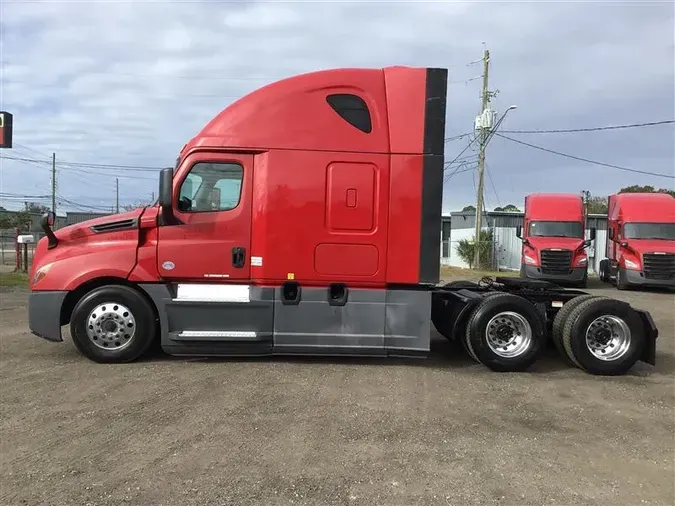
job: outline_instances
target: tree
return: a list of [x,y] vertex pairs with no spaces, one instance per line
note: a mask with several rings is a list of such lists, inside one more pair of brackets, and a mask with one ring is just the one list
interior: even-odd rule
[[132,204],[128,204],[120,206],[122,210],[127,211],[132,211],[138,208],[147,206],[148,204],[145,202],[140,202]]
[[666,193],[674,197],[675,197],[675,190],[670,190],[663,188],[656,189],[650,185],[639,186],[641,185],[633,185],[619,189],[619,193]]
[[587,207],[588,205],[588,214],[607,214],[608,210],[608,198],[605,196],[593,196],[588,199]]
[[32,202],[24,202],[24,212],[31,214],[43,214],[51,210],[50,208],[41,204],[36,203]]
[[4,229],[13,228],[13,223],[12,219],[13,217],[11,214],[2,212],[0,215],[0,229]]
[[31,220],[31,214],[27,211],[23,211],[17,212],[14,216],[13,223],[13,227],[17,227],[23,230],[27,230],[30,228]]
[[[488,270],[492,269],[493,234],[491,229],[486,230],[481,230],[480,235],[479,248],[480,268],[484,270]],[[473,268],[475,241],[475,234],[471,240],[467,239],[463,239],[458,242],[456,249],[457,253],[462,260],[469,264],[470,268]]]
[[0,229],[19,228],[25,230],[29,228],[31,221],[31,216],[28,212],[24,211],[18,212],[4,212],[0,213]]
[[471,205],[467,205],[469,206],[465,206],[461,211],[462,212],[474,212],[474,214],[476,210],[475,206]]
[[519,208],[516,206],[512,204],[508,204],[508,205],[501,207],[496,207],[493,211],[500,212],[521,212]]

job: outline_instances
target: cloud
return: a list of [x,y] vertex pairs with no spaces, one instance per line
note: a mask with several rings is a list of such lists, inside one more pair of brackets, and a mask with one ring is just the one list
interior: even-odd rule
[[[502,126],[505,130],[569,128],[671,119],[675,116],[674,35],[675,18],[673,2],[608,3],[574,2],[120,2],[1,2],[2,33],[0,108],[15,113],[15,148],[2,156],[44,159],[44,164],[2,159],[0,191],[20,195],[49,194],[51,152],[56,152],[60,196],[87,206],[111,208],[115,200],[115,177],[119,177],[122,204],[150,198],[158,183],[152,171],[111,170],[68,164],[75,163],[158,167],[172,165],[182,145],[223,108],[237,98],[273,80],[306,71],[332,67],[405,65],[449,67],[450,73],[447,137],[469,132],[480,106],[480,63],[483,41],[491,51],[490,88],[500,90],[492,105],[500,112],[517,103]],[[544,153],[494,137],[487,151],[486,199],[489,207],[511,203],[521,204],[525,194],[537,191],[589,191],[603,195],[635,183],[672,187],[672,180],[622,172]],[[618,165],[655,172],[672,173],[675,154],[673,130],[672,125],[610,132],[511,136],[555,150]],[[458,173],[445,184],[444,210],[458,209],[474,201],[474,170]],[[449,161],[467,146],[467,137],[447,142]],[[474,165],[476,146],[463,154]],[[0,205],[11,207],[14,201],[6,198]]]

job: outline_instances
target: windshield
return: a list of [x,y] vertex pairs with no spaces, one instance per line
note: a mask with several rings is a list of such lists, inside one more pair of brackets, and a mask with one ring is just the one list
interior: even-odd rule
[[626,223],[623,227],[623,239],[644,239],[667,240],[675,240],[675,223]]
[[530,223],[529,230],[529,236],[534,237],[558,237],[583,238],[583,224],[579,222],[542,221],[535,221]]

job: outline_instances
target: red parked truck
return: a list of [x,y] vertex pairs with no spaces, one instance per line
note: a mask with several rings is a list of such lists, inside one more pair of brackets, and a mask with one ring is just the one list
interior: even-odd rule
[[652,287],[675,288],[675,198],[665,193],[619,193],[608,197],[608,227],[606,245],[606,258],[600,262],[599,273],[601,280],[605,282],[613,281],[619,290],[623,290],[634,287]]
[[580,195],[556,193],[538,193],[527,195],[525,199],[524,226],[518,226],[516,234],[522,241],[521,268],[520,273],[522,278],[538,279],[561,284],[571,284],[581,287],[586,287],[588,276],[588,255],[586,249],[596,237],[596,229],[590,229],[590,239],[585,241],[585,215],[583,201]]
[[[304,74],[270,84],[231,104],[183,147],[175,167],[160,171],[158,202],[154,205],[52,231],[50,213],[42,220],[46,236],[38,242],[30,279],[29,324],[32,333],[52,341],[62,341],[61,326],[69,324],[74,345],[86,356],[97,362],[129,362],[143,355],[157,337],[164,352],[178,356],[289,355],[425,356],[429,351],[431,322],[446,338],[459,340],[473,359],[496,371],[522,371],[537,361],[549,335],[569,361],[593,374],[622,374],[639,360],[654,364],[657,330],[649,314],[620,301],[569,291],[540,281],[496,278],[477,283],[455,282],[439,287],[441,212],[443,177],[447,69],[396,67],[381,69],[337,69]],[[622,333],[616,321],[631,331]]]

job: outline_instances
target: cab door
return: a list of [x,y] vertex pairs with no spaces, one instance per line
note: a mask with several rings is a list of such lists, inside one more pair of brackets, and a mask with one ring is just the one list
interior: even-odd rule
[[175,223],[160,225],[157,254],[158,270],[162,277],[170,279],[207,281],[218,283],[250,279],[250,263],[253,155],[234,153],[194,153],[186,158],[176,172],[173,188]]

